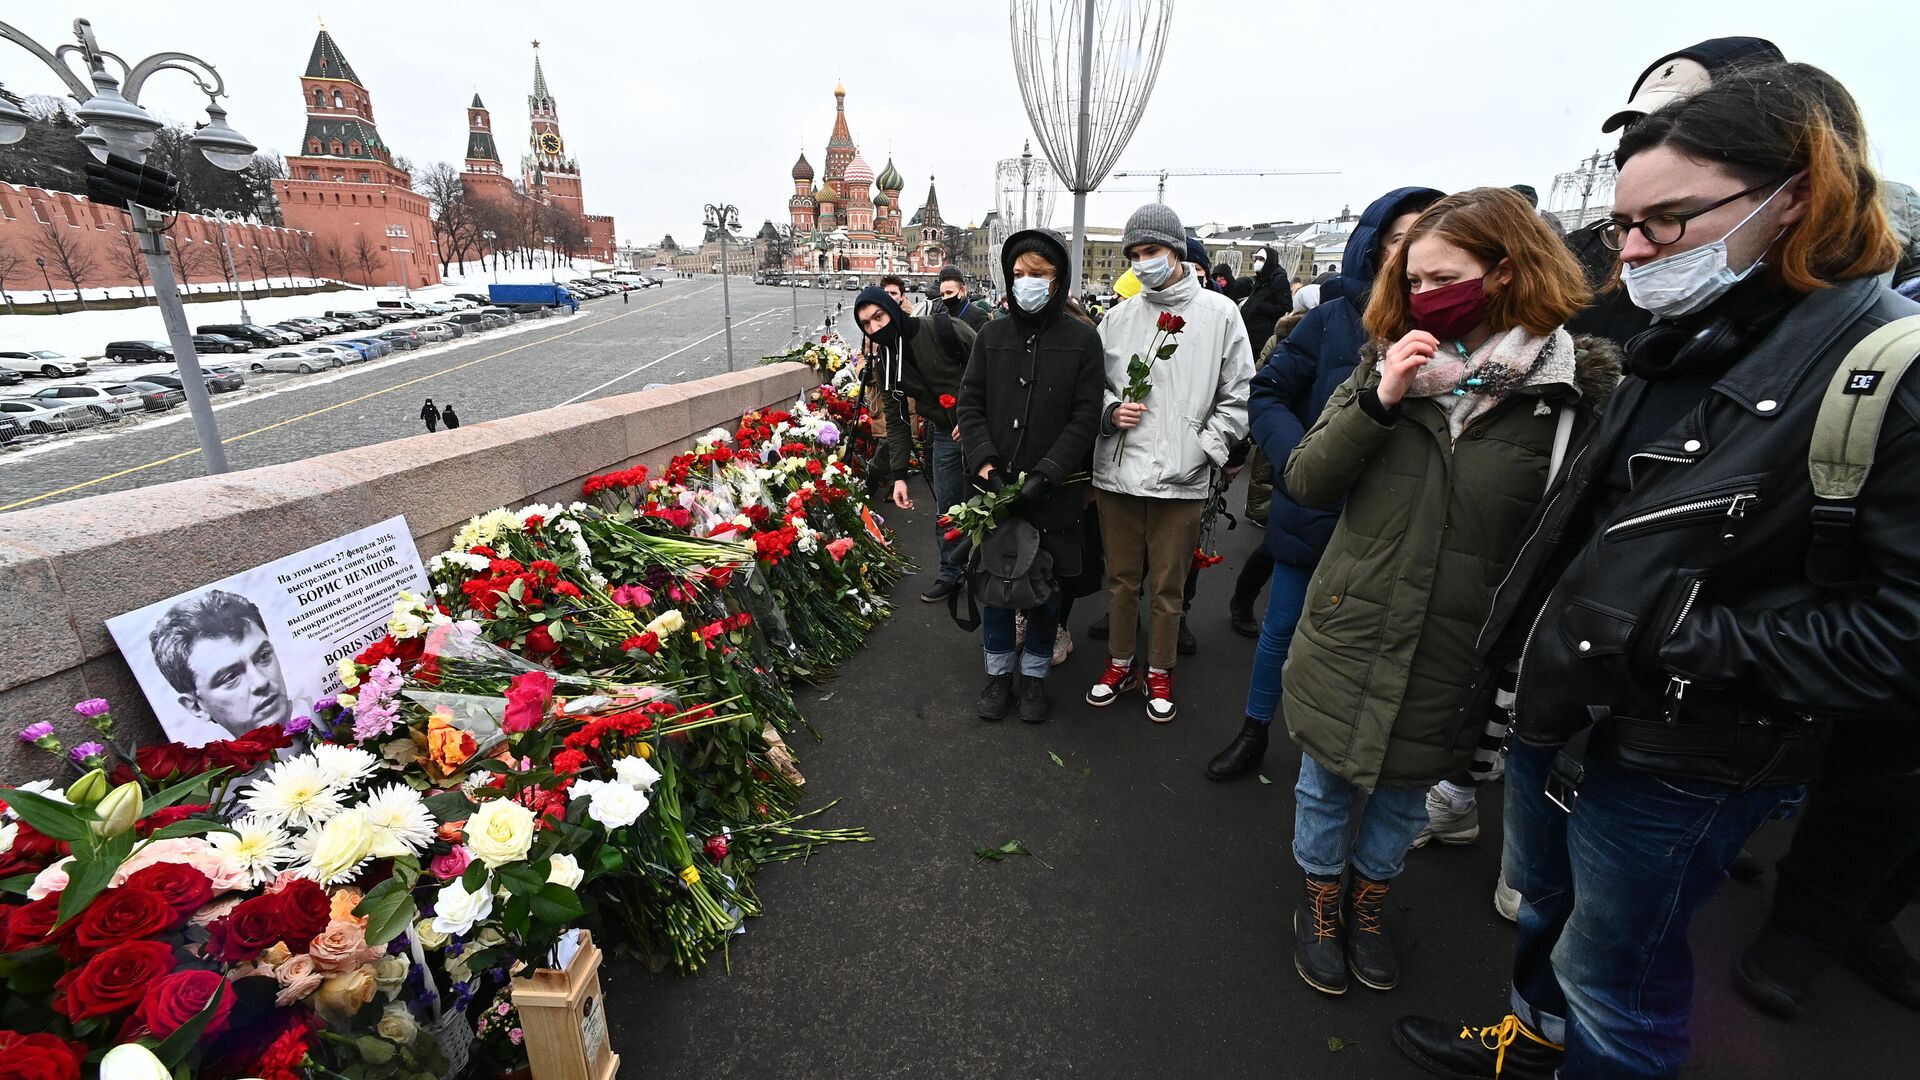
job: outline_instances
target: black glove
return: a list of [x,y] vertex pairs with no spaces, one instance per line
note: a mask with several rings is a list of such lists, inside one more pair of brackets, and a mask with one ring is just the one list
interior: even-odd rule
[[1031,509],[1044,499],[1051,486],[1050,480],[1044,475],[1035,472],[1028,474],[1015,501],[1016,508]]
[[991,495],[1000,493],[1005,488],[1005,481],[997,466],[989,469],[985,476],[974,475],[973,485],[976,490]]

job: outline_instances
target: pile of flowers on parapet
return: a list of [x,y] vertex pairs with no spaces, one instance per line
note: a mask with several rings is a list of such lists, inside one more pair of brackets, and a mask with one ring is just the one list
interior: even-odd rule
[[93,1076],[106,1053],[153,1055],[167,1069],[202,1077],[441,1076],[470,1048],[504,1070],[522,1064],[509,987],[514,973],[548,965],[563,934],[587,928],[601,945],[685,972],[697,971],[762,909],[752,887],[758,867],[866,835],[861,829],[817,829],[797,807],[803,779],[783,734],[805,725],[791,694],[795,681],[826,678],[889,611],[884,593],[907,569],[864,499],[846,451],[865,417],[856,400],[825,386],[785,409],[747,415],[734,431],[713,430],[654,476],[642,468],[592,478],[580,503],[495,511],[466,523],[451,549],[429,560],[431,595],[397,597],[386,636],[340,668],[348,692],[316,701],[310,715],[209,746],[121,745],[105,702],[82,702],[100,737],[67,749],[44,723],[19,733],[82,773],[65,789],[45,780],[0,792],[0,982],[0,1048],[51,1077]]

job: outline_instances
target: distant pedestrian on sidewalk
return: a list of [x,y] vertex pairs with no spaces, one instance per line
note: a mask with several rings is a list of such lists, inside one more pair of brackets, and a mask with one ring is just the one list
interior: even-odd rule
[[436,432],[440,419],[440,412],[430,397],[425,400],[419,415],[429,433]]
[[449,430],[457,429],[460,425],[460,421],[452,404],[448,403],[442,410],[441,415],[442,424]]

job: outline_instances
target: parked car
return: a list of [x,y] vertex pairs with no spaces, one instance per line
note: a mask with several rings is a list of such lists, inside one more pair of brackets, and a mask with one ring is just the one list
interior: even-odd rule
[[386,342],[396,349],[411,350],[416,349],[426,343],[425,339],[416,330],[398,328],[385,331],[377,335],[378,339]]
[[325,317],[335,321],[350,329],[370,329],[380,326],[382,321],[377,317],[360,312],[344,310],[331,310],[325,313]]
[[413,317],[412,313],[383,307],[364,310],[360,313],[376,320],[376,326],[371,329],[377,329],[388,324],[404,321]]
[[447,322],[463,328],[468,332],[476,332],[480,330],[493,328],[497,323],[488,316],[478,311],[463,311],[450,316]]
[[0,414],[0,445],[5,445],[27,434],[27,429],[21,422],[12,415]]
[[367,357],[358,350],[344,343],[336,342],[318,342],[298,350],[309,356],[332,360],[336,366],[363,362]]
[[447,303],[429,302],[418,305],[429,316],[437,317],[450,314],[459,309]]
[[254,347],[251,343],[225,335],[214,334],[212,335],[193,335],[192,340],[197,352],[203,354],[234,353],[243,353],[251,351]]
[[170,343],[151,339],[114,341],[107,343],[103,351],[103,359],[115,362],[171,362],[175,357]]
[[400,300],[382,300],[377,302],[377,307],[384,311],[392,311],[398,313],[407,318],[416,318],[425,314],[420,303],[411,300],[404,299]]
[[87,361],[73,358],[51,350],[33,350],[29,351],[0,351],[0,368],[6,368],[27,375],[41,375],[51,378],[89,373],[90,367]]
[[17,385],[24,381],[24,377],[21,372],[5,367],[0,367],[0,386]]
[[455,324],[443,321],[426,323],[416,328],[415,332],[427,342],[440,342],[454,339],[462,336],[463,330]]
[[[224,374],[203,370],[203,377],[209,393],[220,393],[238,390],[244,385],[244,378],[239,372],[230,370]],[[167,387],[184,390],[184,382],[178,369],[174,369],[163,374],[146,376],[146,380]]]
[[272,324],[273,328],[296,334],[303,340],[310,340],[318,337],[329,331],[316,320],[305,318],[294,318]]
[[11,415],[30,432],[40,434],[90,427],[101,422],[102,417],[85,406],[16,399],[0,399],[0,415]]
[[299,336],[288,331],[250,324],[209,324],[196,327],[195,334],[220,334],[251,342],[260,347],[276,347],[293,344],[299,340]]
[[118,393],[106,386],[86,384],[70,384],[45,387],[28,396],[28,400],[55,406],[78,405],[90,409],[102,420],[125,413],[140,411],[144,405],[130,388],[122,387]]
[[374,338],[353,338],[340,340],[336,343],[358,350],[364,358],[369,360],[379,358],[386,355],[392,351],[391,346]]
[[321,335],[328,335],[342,333],[348,330],[347,326],[337,320],[316,316],[301,320],[302,322],[309,323],[316,327]]
[[249,370],[256,374],[267,372],[282,372],[310,374],[316,371],[339,366],[337,358],[326,356],[316,356],[303,350],[284,349],[273,351],[262,356],[250,357],[247,362]]
[[[122,385],[126,389],[139,396],[143,409],[149,412],[162,412],[185,402],[184,391],[144,380],[134,380]],[[120,387],[109,387],[109,389],[120,389]]]
[[456,293],[455,299],[466,301],[475,306],[485,305],[489,302],[489,298],[484,295],[473,293]]

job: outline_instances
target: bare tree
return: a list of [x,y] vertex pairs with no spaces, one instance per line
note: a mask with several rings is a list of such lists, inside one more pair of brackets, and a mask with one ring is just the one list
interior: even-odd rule
[[83,309],[86,305],[81,290],[85,284],[98,276],[98,268],[93,256],[81,238],[80,230],[62,226],[57,222],[42,223],[34,244],[36,252],[58,271],[58,276],[69,283],[75,292],[77,301]]
[[381,266],[384,254],[379,246],[370,241],[365,234],[357,234],[352,252],[353,265],[360,270],[363,284],[371,288],[374,284],[373,275]]
[[175,274],[180,283],[190,294],[192,280],[195,276],[208,273],[210,253],[205,245],[196,243],[189,238],[169,236],[166,241]]
[[113,261],[117,269],[137,282],[136,296],[144,302],[146,298],[144,294],[148,288],[149,274],[145,254],[141,247],[138,235],[129,229],[123,229],[111,251]]
[[26,257],[13,249],[6,239],[0,237],[0,300],[4,302],[10,314],[13,310],[13,301],[7,290],[7,284],[27,261]]
[[337,239],[329,239],[324,247],[317,254],[319,264],[326,272],[326,276],[343,282],[347,279],[350,262],[347,253],[341,246]]

